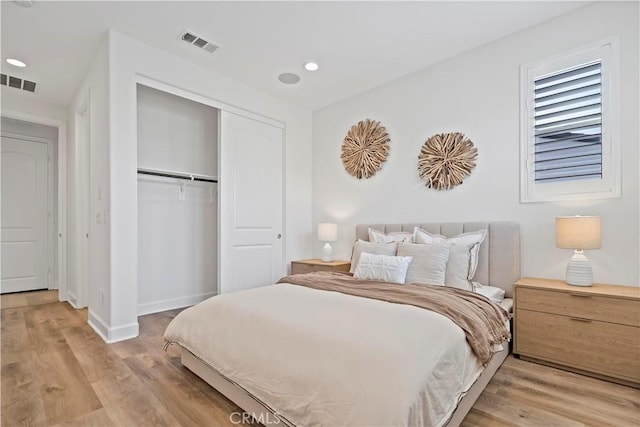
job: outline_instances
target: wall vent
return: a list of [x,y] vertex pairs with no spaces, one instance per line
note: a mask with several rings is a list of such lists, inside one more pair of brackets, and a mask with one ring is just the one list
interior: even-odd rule
[[218,46],[203,38],[189,31],[185,31],[181,34],[180,39],[192,45],[205,50],[209,52],[209,53],[213,53],[218,47]]
[[36,83],[31,81],[21,79],[13,76],[9,76],[5,74],[0,74],[0,84],[18,89],[20,89],[31,92],[35,92],[36,87]]

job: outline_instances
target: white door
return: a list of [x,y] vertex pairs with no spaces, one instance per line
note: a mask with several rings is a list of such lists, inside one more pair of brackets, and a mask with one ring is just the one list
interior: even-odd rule
[[2,136],[1,160],[1,187],[2,206],[1,215],[1,277],[0,292],[4,293],[48,288],[48,169],[47,160],[48,148],[46,143],[23,140]]
[[219,171],[220,213],[219,292],[223,293],[272,284],[282,276],[284,271],[283,258],[283,129],[278,127],[222,110],[221,116],[220,167]]

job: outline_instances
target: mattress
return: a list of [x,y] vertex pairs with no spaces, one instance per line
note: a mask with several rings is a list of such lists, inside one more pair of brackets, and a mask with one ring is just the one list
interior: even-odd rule
[[479,376],[483,368],[467,343],[463,331],[446,317],[421,308],[285,284],[278,284],[214,297],[180,313],[167,328],[165,340],[179,344],[231,381],[237,384],[289,422],[301,426],[363,425],[377,426],[440,426],[445,424],[455,409],[459,400]]

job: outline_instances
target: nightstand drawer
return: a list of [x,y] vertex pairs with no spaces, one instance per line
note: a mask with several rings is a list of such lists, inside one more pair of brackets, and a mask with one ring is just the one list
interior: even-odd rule
[[308,259],[310,260],[291,261],[291,274],[301,274],[319,271],[336,271],[349,272],[350,268],[350,261],[339,261],[323,262],[317,259]]
[[640,327],[640,300],[618,298],[581,293],[577,290],[573,292],[568,292],[535,288],[517,287],[516,292],[517,309],[523,309],[589,319]]
[[319,271],[333,271],[333,268],[331,266],[313,265],[298,263],[292,262],[292,274],[301,274],[314,272]]
[[640,334],[637,328],[630,326],[590,320],[579,317],[564,316],[520,309],[516,313],[516,333],[515,352],[522,355],[541,359],[635,382],[640,382]]

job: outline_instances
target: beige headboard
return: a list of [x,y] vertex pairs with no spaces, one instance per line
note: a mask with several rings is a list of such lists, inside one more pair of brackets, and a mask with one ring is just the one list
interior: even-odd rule
[[503,288],[506,292],[506,297],[512,297],[513,289],[513,283],[520,278],[520,234],[519,225],[514,222],[467,222],[463,223],[424,223],[402,224],[360,224],[356,226],[356,239],[368,240],[368,226],[387,233],[401,231],[413,232],[414,228],[418,226],[429,232],[451,237],[461,233],[484,229],[488,230],[487,236],[480,248],[478,268],[473,280],[483,284]]

